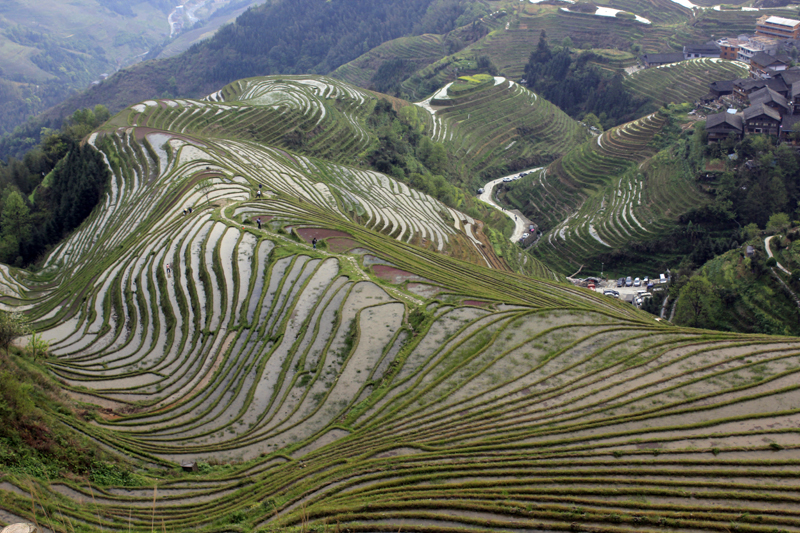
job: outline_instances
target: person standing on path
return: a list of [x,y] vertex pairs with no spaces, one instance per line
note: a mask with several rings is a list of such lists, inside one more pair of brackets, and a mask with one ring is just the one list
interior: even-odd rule
[[169,277],[171,272],[171,267],[169,263],[166,266],[166,271],[167,277]]
[[313,237],[312,242],[313,249],[316,249],[317,240],[318,239],[314,238]]
[[256,220],[258,227],[259,231],[261,228],[261,220],[259,216]]

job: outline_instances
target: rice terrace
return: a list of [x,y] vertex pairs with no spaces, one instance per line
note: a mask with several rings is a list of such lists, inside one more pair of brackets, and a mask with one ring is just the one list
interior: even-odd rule
[[[51,254],[39,273],[3,268],[4,303],[28,312],[52,353],[44,364],[72,401],[100,406],[88,413],[57,412],[58,421],[109,452],[126,456],[141,472],[126,483],[102,485],[79,479],[36,481],[9,472],[0,482],[0,521],[31,521],[50,531],[763,531],[800,531],[798,448],[800,345],[797,339],[678,328],[625,304],[576,287],[530,256],[528,277],[513,272],[495,252],[477,220],[387,176],[346,165],[371,140],[360,115],[378,102],[376,94],[325,77],[282,77],[243,79],[202,100],[151,100],[127,108],[86,140],[105,157],[113,174],[101,208]],[[568,189],[552,190],[545,181],[555,174],[585,192],[592,176],[575,168],[603,150],[609,166],[633,151],[625,143],[644,143],[666,120],[657,113],[584,142],[575,129],[564,158],[530,179],[540,181],[554,211],[573,200]],[[595,184],[606,196],[607,220],[556,225],[555,234],[578,231],[587,247],[618,232],[643,231],[621,198],[642,194],[637,181]],[[450,129],[470,124],[460,114],[482,113],[481,102],[432,107],[429,101],[418,106],[438,138],[451,143]],[[318,133],[301,155],[280,145],[299,120]],[[458,145],[465,154],[483,149],[479,165],[510,139],[498,128],[493,145]],[[511,95],[528,91],[493,79],[485,89]],[[535,112],[535,96],[523,95]]]
[[[739,333],[678,326],[616,298],[573,284],[568,275],[597,267],[610,251],[672,235],[684,214],[710,211],[711,193],[686,170],[697,118],[684,103],[702,99],[710,81],[747,76],[748,68],[732,61],[703,58],[615,75],[636,65],[634,53],[618,50],[621,42],[640,40],[644,52],[725,29],[747,30],[758,14],[724,5],[703,9],[688,2],[615,0],[612,18],[531,2],[520,3],[513,19],[498,8],[444,35],[427,33],[390,40],[327,74],[254,76],[218,85],[203,99],[165,95],[129,105],[83,137],[79,148],[99,155],[109,180],[94,211],[34,268],[0,265],[0,308],[24,314],[31,333],[0,353],[0,413],[24,429],[17,443],[53,452],[53,465],[22,456],[0,436],[0,464],[22,465],[0,472],[0,526],[30,522],[41,533],[150,532],[591,532],[800,533],[800,339],[794,336]],[[601,43],[585,46],[582,67],[613,72],[620,91],[640,113],[602,129],[579,120],[518,80],[544,28],[564,43],[600,35]],[[423,164],[400,165],[413,139],[430,168],[456,167],[463,182],[417,187]],[[370,85],[391,60],[409,70],[390,97]],[[489,181],[497,184],[498,210],[470,195]],[[775,249],[778,260],[791,264],[792,242]],[[390,155],[366,163],[376,145]],[[525,238],[508,236],[535,219]],[[384,133],[403,121],[399,140]],[[26,356],[26,344],[48,351]],[[752,156],[766,168],[776,160]]]

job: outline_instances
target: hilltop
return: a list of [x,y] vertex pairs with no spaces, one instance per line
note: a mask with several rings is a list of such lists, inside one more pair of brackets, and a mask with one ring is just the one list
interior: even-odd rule
[[[89,136],[85,144],[100,152],[113,175],[100,204],[80,227],[48,256],[39,272],[0,268],[5,305],[26,311],[52,348],[42,364],[85,415],[54,410],[59,422],[123,458],[132,473],[126,480],[65,476],[55,479],[7,472],[0,483],[0,520],[33,519],[55,531],[83,530],[196,531],[340,530],[562,530],[647,531],[708,530],[770,531],[797,526],[790,493],[799,442],[794,428],[798,339],[678,328],[620,302],[571,285],[529,256],[530,276],[512,273],[487,244],[481,222],[382,173],[267,143],[284,138],[287,124],[266,120],[272,108],[283,109],[293,123],[302,117],[347,143],[369,143],[364,108],[378,108],[376,95],[323,77],[243,79],[201,100],[152,100],[131,106]],[[619,142],[637,142],[637,132],[669,128],[669,116],[652,116],[578,146],[611,149]],[[493,78],[474,78],[462,89],[472,95],[501,86]],[[614,180],[579,186],[600,191],[621,186]],[[44,512],[32,513],[31,501],[42,502]],[[219,129],[203,122],[216,115]]]

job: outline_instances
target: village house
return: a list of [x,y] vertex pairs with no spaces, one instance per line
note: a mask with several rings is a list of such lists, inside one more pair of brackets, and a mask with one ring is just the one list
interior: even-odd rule
[[709,93],[713,100],[722,96],[731,95],[733,92],[733,85],[735,80],[721,80],[713,82],[709,85]]
[[792,113],[793,109],[786,98],[768,87],[763,88],[753,92],[749,96],[750,106],[762,104],[776,110],[781,116]]
[[730,60],[737,60],[740,45],[744,43],[738,39],[730,38],[724,38],[717,41],[717,45],[719,46],[720,58]]
[[[729,113],[721,113],[708,116],[706,127],[708,134],[708,142],[712,143],[728,137],[731,133],[744,135],[756,133],[775,135],[785,142],[790,141],[795,145],[794,132],[800,139],[800,68],[792,68],[776,73],[774,77],[767,79],[739,79],[730,81],[720,80],[709,84],[709,96],[725,96],[729,87],[733,88],[731,94],[742,103],[748,102],[749,106],[744,112],[733,115]],[[731,118],[737,115],[741,118]],[[738,125],[742,124],[741,131]]]
[[728,138],[730,134],[734,134],[739,141],[743,136],[744,130],[743,116],[740,114],[734,114],[727,112],[720,113],[708,116],[705,129],[708,134],[708,143],[716,142]]
[[756,34],[783,40],[792,39],[800,39],[800,20],[790,19],[781,17],[764,15],[757,20],[756,27]]
[[739,47],[736,58],[739,61],[749,64],[752,57],[759,52],[763,52],[769,55],[773,56],[777,54],[779,45],[776,39],[755,35],[757,36],[740,36],[739,41]]
[[784,96],[788,95],[788,88],[781,77],[768,79],[754,79],[750,78],[733,80],[732,84],[733,88],[733,96],[742,103],[748,103],[750,94],[765,87],[769,87],[776,92]]
[[743,113],[744,129],[746,134],[765,134],[777,136],[780,134],[781,116],[778,111],[764,104],[759,104],[746,108]]
[[655,67],[678,62],[684,60],[684,55],[680,51],[675,53],[645,54],[641,56],[642,62],[646,68]]
[[706,44],[695,44],[685,45],[683,48],[683,59],[706,58],[720,58],[720,49],[714,42]]
[[772,77],[777,73],[786,70],[792,62],[791,58],[784,54],[778,54],[772,56],[764,52],[758,52],[750,59],[750,70],[752,78],[757,78],[766,79]]

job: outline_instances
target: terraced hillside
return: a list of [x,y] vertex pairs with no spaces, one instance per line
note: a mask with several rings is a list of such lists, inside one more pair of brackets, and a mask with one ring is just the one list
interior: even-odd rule
[[665,152],[656,157],[652,142],[668,120],[656,113],[608,131],[574,149],[542,171],[528,176],[512,184],[506,198],[524,212],[546,232],[535,250],[535,256],[552,268],[566,275],[576,272],[582,265],[596,262],[600,267],[598,256],[622,248],[631,241],[643,242],[659,237],[672,228],[679,215],[703,204],[705,197],[683,170],[683,162]]
[[246,79],[235,82],[202,100],[172,99],[146,101],[128,108],[113,119],[111,125],[163,130],[202,137],[212,136],[264,143],[274,147],[294,149],[332,161],[352,162],[375,142],[374,136],[363,124],[377,98],[369,92],[334,80],[309,76],[282,76],[278,77]]
[[449,84],[427,99],[417,105],[428,111],[427,116],[431,138],[443,144],[461,161],[466,175],[474,176],[473,184],[481,184],[488,178],[508,173],[516,169],[544,164],[563,154],[589,136],[588,131],[554,105],[516,83],[501,77],[495,77],[493,83],[462,94],[448,94]]
[[[363,162],[364,156],[378,145],[377,135],[365,123],[380,95],[331,78],[312,76],[277,76],[236,81],[203,100],[170,99],[145,101],[122,112],[111,121],[110,127],[137,127],[143,131],[162,130],[202,137],[208,136],[256,142],[279,148],[292,150],[329,161],[343,163]],[[454,160],[460,161],[464,175],[474,176],[475,183],[480,183],[483,171],[493,175],[504,172],[509,165],[516,168],[533,163],[548,162],[578,143],[587,135],[579,125],[554,106],[512,82],[498,78],[497,85],[489,90],[452,101],[450,107],[430,106],[430,99],[418,105],[429,112],[421,116],[426,123],[425,133],[435,141],[444,143]],[[397,99],[390,99],[398,108],[410,103]]]
[[[799,484],[797,414],[800,342],[790,337],[750,336],[673,327],[616,300],[560,282],[542,265],[534,278],[455,259],[458,249],[491,261],[490,252],[474,241],[476,222],[383,176],[244,140],[148,127],[105,127],[86,141],[103,149],[113,175],[102,206],[50,256],[39,273],[0,268],[5,305],[27,310],[52,348],[45,365],[88,415],[58,414],[67,425],[135,461],[140,466],[136,486],[91,485],[80,479],[26,479],[6,474],[0,480],[0,523],[31,519],[53,531],[428,531],[794,531],[800,528],[795,502]],[[658,115],[595,138],[597,164],[660,125]],[[199,461],[198,472],[180,472],[182,461]],[[603,183],[574,183],[584,190],[604,191]],[[145,114],[155,104],[130,110],[123,118]]]
[[360,57],[338,68],[332,73],[332,77],[363,87],[368,87],[373,84],[375,75],[382,64],[389,61],[404,61],[403,70],[410,70],[410,73],[435,61],[447,54],[443,37],[439,35],[426,34],[421,36],[405,37],[384,43]]
[[678,63],[638,71],[625,78],[624,85],[631,92],[650,99],[657,105],[666,105],[671,103],[694,102],[709,92],[708,86],[711,81],[728,80],[749,76],[749,68],[741,62],[713,58],[689,59]]
[[617,176],[653,155],[654,151],[649,145],[665,124],[666,119],[655,113],[631,123],[611,129],[571,150],[564,156],[539,173],[529,175],[510,186],[507,199],[543,228],[549,230],[577,211],[587,198],[598,193],[614,182]]

